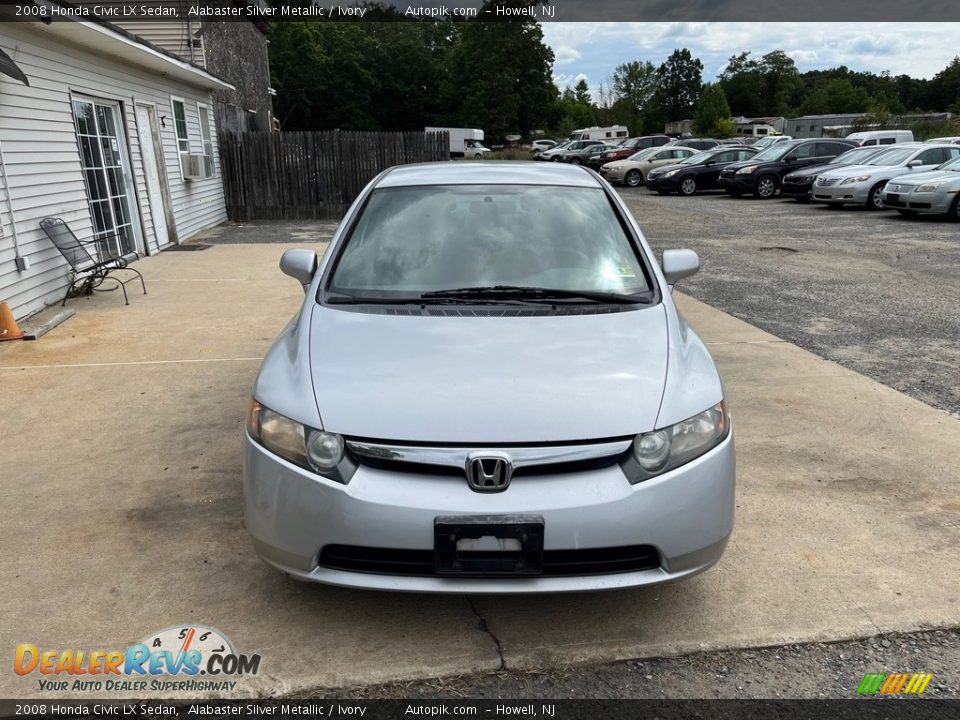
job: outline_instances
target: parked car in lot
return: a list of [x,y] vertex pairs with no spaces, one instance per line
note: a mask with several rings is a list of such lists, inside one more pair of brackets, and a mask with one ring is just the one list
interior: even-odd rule
[[670,137],[666,135],[650,135],[627,139],[622,142],[616,147],[605,151],[601,157],[601,164],[627,158],[644,149],[666,145],[670,142]]
[[665,146],[645,149],[627,159],[601,165],[599,172],[604,178],[613,183],[621,183],[630,187],[636,187],[643,184],[647,173],[657,167],[675,163],[680,160],[693,156],[699,152],[691,148]]
[[819,174],[837,169],[841,167],[860,164],[879,154],[888,150],[888,146],[875,146],[855,147],[841,154],[824,164],[811,166],[787,174],[783,178],[780,190],[781,196],[794,198],[799,201],[809,201],[813,184]]
[[751,147],[741,146],[721,146],[717,148],[701,152],[682,160],[678,163],[656,168],[647,173],[646,186],[664,195],[674,192],[689,196],[703,190],[717,189],[721,170],[731,163],[746,160],[757,154],[757,150]]
[[550,139],[539,139],[531,142],[531,149],[534,151],[538,151],[542,152],[551,149],[557,145],[557,141]]
[[574,154],[578,153],[586,148],[594,147],[604,145],[603,141],[591,140],[576,140],[556,147],[541,154],[540,159],[556,162],[565,162]]
[[580,164],[588,164],[591,159],[595,158],[599,159],[601,153],[617,146],[614,145],[601,143],[596,145],[589,145],[577,150],[561,153],[562,161],[577,165]]
[[799,139],[779,142],[763,150],[749,160],[729,165],[723,169],[718,184],[730,195],[736,197],[749,193],[760,199],[768,199],[775,196],[781,184],[783,176],[799,168],[822,164],[855,146],[852,141],[831,139]]
[[759,150],[762,150],[773,145],[783,142],[789,141],[793,139],[793,137],[789,135],[769,135],[758,139],[751,145]]
[[952,220],[960,222],[960,158],[955,158],[929,172],[913,173],[894,177],[886,184],[882,193],[882,200],[884,207],[894,208],[903,215],[912,216],[923,214],[948,215]]
[[698,150],[705,150],[714,148],[720,145],[720,141],[710,138],[694,138],[678,138],[670,141],[667,146],[680,146]]
[[944,137],[934,138],[923,141],[927,144],[960,144],[960,136],[946,136]]
[[602,145],[586,149],[586,160],[582,163],[596,171],[606,162],[603,158],[610,149],[618,147],[614,145]]
[[244,438],[245,525],[261,558],[282,572],[299,580],[365,588],[444,593],[541,593],[622,588],[680,580],[706,570],[720,559],[733,527],[735,476],[733,433],[720,377],[704,343],[677,312],[670,287],[700,267],[692,250],[665,250],[659,263],[620,196],[583,167],[539,163],[495,162],[411,164],[382,172],[360,193],[321,259],[313,250],[286,250],[280,268],[305,288],[304,303],[267,353],[254,384]]
[[547,161],[551,160],[553,156],[549,155],[558,153],[567,147],[571,145],[573,141],[564,141],[557,144],[553,147],[547,150],[544,150],[538,153],[534,152],[533,157],[534,160]]
[[931,170],[951,159],[960,156],[960,145],[934,145],[919,143],[897,144],[860,165],[846,167],[820,174],[814,184],[812,194],[813,201],[825,203],[836,208],[845,204],[861,204],[872,210],[884,209],[882,194],[884,187],[892,178],[914,172],[921,172]]

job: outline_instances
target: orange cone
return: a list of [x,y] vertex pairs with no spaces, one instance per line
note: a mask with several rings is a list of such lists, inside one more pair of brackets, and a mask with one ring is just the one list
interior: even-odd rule
[[20,339],[24,336],[24,333],[17,324],[12,312],[5,301],[0,304],[0,341]]

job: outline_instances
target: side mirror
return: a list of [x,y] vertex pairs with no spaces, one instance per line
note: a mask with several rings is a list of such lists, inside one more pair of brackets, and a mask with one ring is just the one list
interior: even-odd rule
[[691,249],[672,249],[663,251],[661,263],[662,272],[668,284],[673,285],[680,280],[698,272],[700,265],[698,254]]
[[912,168],[920,166],[923,164],[923,161],[918,158],[912,160],[908,163],[907,167]]
[[796,158],[795,156],[790,155],[784,158],[785,162],[790,163],[791,163],[795,162]]
[[318,258],[315,251],[303,249],[288,249],[282,255],[279,265],[283,273],[299,281],[305,290],[311,282],[318,267]]

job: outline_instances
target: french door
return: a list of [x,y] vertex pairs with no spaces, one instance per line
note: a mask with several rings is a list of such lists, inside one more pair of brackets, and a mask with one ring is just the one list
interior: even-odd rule
[[93,224],[94,238],[103,256],[117,256],[138,250],[136,227],[132,210],[135,206],[134,190],[123,132],[119,103],[74,98],[73,108],[82,167]]

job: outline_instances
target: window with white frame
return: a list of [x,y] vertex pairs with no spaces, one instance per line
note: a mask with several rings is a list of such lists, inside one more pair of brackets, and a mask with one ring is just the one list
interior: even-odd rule
[[209,107],[203,104],[197,103],[202,142],[204,161],[204,175],[208,178],[213,177],[214,173],[214,164],[212,135],[210,123]]
[[185,156],[189,155],[190,151],[190,144],[185,109],[185,103],[183,99],[172,97],[171,99],[175,128],[177,139],[181,171],[181,175],[185,177],[188,174],[186,164]]

